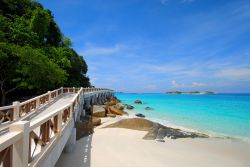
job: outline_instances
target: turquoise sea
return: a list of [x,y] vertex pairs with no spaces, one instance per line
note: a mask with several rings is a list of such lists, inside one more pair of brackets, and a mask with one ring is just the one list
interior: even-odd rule
[[[145,115],[149,119],[157,121],[166,125],[169,125],[177,127],[181,127],[209,134],[248,139],[250,139],[250,94],[227,94],[205,95],[180,95],[158,94],[139,94],[117,93],[116,96],[124,103],[132,105],[136,108],[130,112],[137,113],[141,113]],[[144,103],[142,104],[134,104],[134,101],[138,99]],[[145,110],[144,107],[150,107],[154,110]]]

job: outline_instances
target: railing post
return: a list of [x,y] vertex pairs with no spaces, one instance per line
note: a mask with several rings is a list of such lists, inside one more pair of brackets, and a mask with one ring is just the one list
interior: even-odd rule
[[70,113],[69,117],[72,118],[73,116],[73,111],[74,113],[73,108],[73,103],[71,103],[70,108]]
[[42,139],[42,141],[45,143],[49,142],[50,138],[49,136],[50,132],[50,122],[48,121],[44,123],[40,126],[41,135]]
[[48,102],[52,101],[51,100],[51,93],[52,92],[48,91],[48,97],[49,95]]
[[75,91],[75,87],[73,87],[73,93],[77,93]]
[[19,121],[21,122],[17,122],[10,125],[10,132],[22,131],[22,137],[20,140],[13,144],[12,159],[12,166],[15,167],[26,167],[28,166],[29,152],[29,132],[30,122],[26,121]]
[[40,105],[40,97],[36,99],[36,109],[38,109]]
[[83,89],[84,88],[80,87],[81,92],[80,90],[80,97],[83,93]]
[[14,110],[13,111],[13,120],[18,120],[19,119],[20,107],[20,102],[18,101],[17,101],[13,102],[14,109],[13,107]]
[[58,115],[56,125],[57,123],[56,127],[57,125],[57,132],[59,133],[61,131],[62,123],[62,117],[63,113],[62,115],[63,110],[59,112]]

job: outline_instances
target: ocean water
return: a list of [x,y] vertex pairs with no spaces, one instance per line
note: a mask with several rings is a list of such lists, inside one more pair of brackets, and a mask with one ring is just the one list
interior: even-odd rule
[[[205,95],[180,95],[158,94],[137,94],[117,93],[116,96],[124,103],[133,105],[136,108],[130,112],[137,113],[142,113],[148,118],[162,123],[168,125],[190,129],[200,132],[207,133],[214,135],[233,137],[239,138],[250,139],[250,94],[227,94]],[[134,101],[138,99],[144,103],[142,104],[134,104]],[[148,107],[154,108],[148,111],[143,108]]]

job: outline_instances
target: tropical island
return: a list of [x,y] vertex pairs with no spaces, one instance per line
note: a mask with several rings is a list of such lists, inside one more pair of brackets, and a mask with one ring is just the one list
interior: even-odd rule
[[167,91],[169,92],[165,92],[165,94],[217,94],[215,92],[209,91],[199,92],[201,91],[192,91],[188,92],[174,91]]

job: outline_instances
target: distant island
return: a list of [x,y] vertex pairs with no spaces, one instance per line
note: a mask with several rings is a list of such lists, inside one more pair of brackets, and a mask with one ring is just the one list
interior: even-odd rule
[[187,92],[173,91],[168,91],[170,92],[165,92],[165,94],[217,94],[215,92],[209,91],[202,92],[196,91]]

